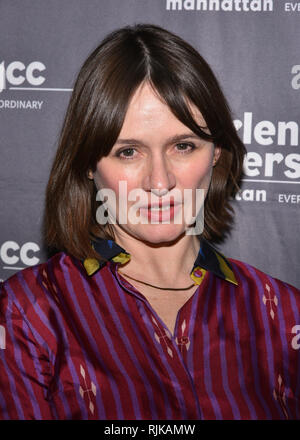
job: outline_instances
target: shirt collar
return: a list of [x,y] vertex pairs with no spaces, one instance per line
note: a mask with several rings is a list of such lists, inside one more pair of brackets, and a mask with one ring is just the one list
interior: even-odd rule
[[[206,271],[210,271],[220,278],[236,285],[238,285],[237,281],[230,264],[227,258],[213,247],[208,241],[201,237],[200,244],[200,249],[190,274],[191,277],[196,284],[201,284],[201,283]],[[96,252],[98,253],[107,260],[117,263],[124,264],[130,260],[131,256],[127,251],[118,245],[115,241],[108,239],[100,239],[92,241],[92,245]],[[92,258],[88,258],[82,261],[88,275],[91,276],[105,265],[106,265],[106,261],[102,261]]]

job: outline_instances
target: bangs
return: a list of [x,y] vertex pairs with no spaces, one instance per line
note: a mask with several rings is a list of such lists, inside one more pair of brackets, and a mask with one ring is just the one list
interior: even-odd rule
[[[158,96],[159,98],[163,100],[172,112],[176,118],[186,126],[192,130],[196,135],[205,140],[214,141],[214,135],[207,133],[207,129],[210,131],[203,114],[201,110],[197,104],[191,101],[186,92],[186,91],[180,89],[171,83],[168,77],[168,81],[164,82],[160,75],[158,77],[160,82],[156,82],[155,79],[151,79],[149,82],[153,90]],[[205,125],[201,126],[195,121],[189,102],[195,105],[201,113],[205,122]]]

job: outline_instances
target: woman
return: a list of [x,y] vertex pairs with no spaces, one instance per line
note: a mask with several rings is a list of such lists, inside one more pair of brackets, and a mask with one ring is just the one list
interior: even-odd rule
[[[45,224],[47,243],[61,250],[45,263],[21,271],[3,284],[0,298],[2,338],[0,388],[0,417],[16,419],[272,419],[299,418],[300,370],[299,358],[300,292],[293,287],[271,277],[244,263],[224,257],[209,242],[219,242],[229,230],[232,220],[230,201],[238,189],[245,149],[235,131],[226,101],[210,68],[196,50],[177,36],[156,26],[137,25],[112,32],[89,57],[80,71],[69,106],[47,189]],[[132,210],[137,200],[128,194],[137,189],[142,199],[137,209],[140,221],[136,222]],[[203,228],[197,224],[200,212],[197,189],[205,199]],[[184,199],[185,190],[190,190],[191,199]]]

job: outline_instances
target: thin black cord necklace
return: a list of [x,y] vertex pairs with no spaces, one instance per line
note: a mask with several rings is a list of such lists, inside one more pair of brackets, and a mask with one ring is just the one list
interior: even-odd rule
[[168,290],[177,291],[188,290],[195,286],[195,283],[194,283],[187,287],[183,288],[166,288],[153,285],[134,278],[118,270],[118,273],[129,278],[133,280],[141,283],[148,286],[161,290]]

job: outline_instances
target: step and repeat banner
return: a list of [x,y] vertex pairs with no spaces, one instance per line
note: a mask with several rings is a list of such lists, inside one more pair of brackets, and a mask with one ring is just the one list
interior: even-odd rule
[[0,190],[1,203],[0,218],[0,278],[4,280],[20,269],[45,261],[47,257],[41,230],[45,189],[64,115],[76,76],[82,63],[107,33],[122,26],[139,22],[157,24],[180,35],[198,49],[211,66],[220,82],[231,107],[235,125],[248,150],[245,166],[245,175],[241,189],[233,203],[236,215],[235,222],[231,235],[219,248],[225,255],[247,262],[277,278],[300,287],[300,161],[299,134],[300,110],[300,2],[278,0],[26,0],[0,0],[0,115],[1,133]]

